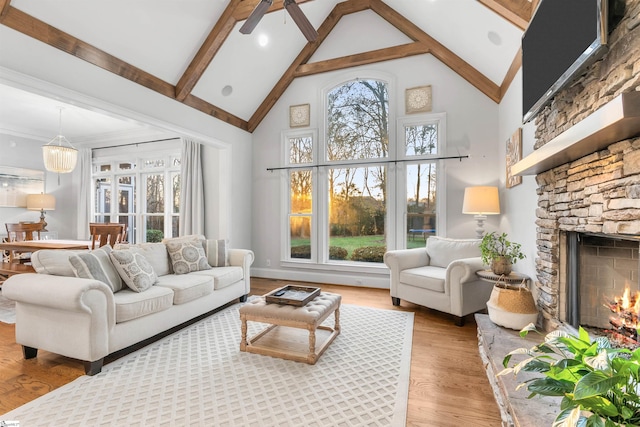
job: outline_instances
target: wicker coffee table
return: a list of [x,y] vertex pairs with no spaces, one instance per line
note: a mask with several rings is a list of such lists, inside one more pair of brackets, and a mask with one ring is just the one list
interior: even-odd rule
[[[337,294],[322,293],[302,307],[284,304],[266,303],[264,296],[251,301],[240,308],[241,330],[242,336],[239,350],[243,351],[311,364],[315,364],[326,349],[340,332],[339,315],[341,296]],[[247,321],[266,323],[271,325],[251,338],[247,337]],[[334,312],[335,322],[333,328],[320,324],[327,318]],[[299,329],[308,330],[308,340],[300,337]],[[320,344],[316,342],[318,332],[326,336]]]

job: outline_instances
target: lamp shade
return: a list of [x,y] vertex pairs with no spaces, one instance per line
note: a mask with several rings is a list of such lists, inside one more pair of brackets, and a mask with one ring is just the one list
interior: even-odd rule
[[72,172],[76,165],[77,161],[78,150],[69,145],[69,147],[61,145],[53,145],[50,143],[43,146],[43,157],[44,165],[47,170],[52,172],[65,173]]
[[54,195],[49,194],[40,193],[42,194],[27,194],[27,209],[32,210],[38,210],[51,211],[55,210],[56,201]]
[[500,214],[500,208],[498,187],[484,186],[478,186],[474,187],[469,187],[465,188],[462,213],[466,214],[489,215]]

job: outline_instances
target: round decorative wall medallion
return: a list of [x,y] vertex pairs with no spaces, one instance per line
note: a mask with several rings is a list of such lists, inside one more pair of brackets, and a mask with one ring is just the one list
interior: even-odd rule
[[428,112],[431,111],[431,106],[432,102],[431,95],[431,86],[421,86],[423,87],[408,88],[405,93],[406,113]]
[[303,104],[297,105],[290,106],[290,113],[289,117],[290,121],[290,127],[301,127],[310,125],[310,104]]

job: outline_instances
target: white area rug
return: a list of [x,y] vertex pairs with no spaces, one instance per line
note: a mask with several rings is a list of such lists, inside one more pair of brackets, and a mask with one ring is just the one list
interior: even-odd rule
[[[237,304],[106,366],[101,373],[93,377],[84,376],[0,417],[5,420],[17,420],[24,426],[289,426],[295,427],[359,426],[405,426],[413,325],[413,313],[377,309],[347,305],[341,307],[341,332],[315,365],[310,365],[239,351],[240,325],[238,309],[241,305]],[[254,334],[265,325],[249,322],[249,335]],[[333,325],[333,315],[326,322]]]
[[4,297],[0,294],[0,322],[11,324],[15,324],[15,302]]

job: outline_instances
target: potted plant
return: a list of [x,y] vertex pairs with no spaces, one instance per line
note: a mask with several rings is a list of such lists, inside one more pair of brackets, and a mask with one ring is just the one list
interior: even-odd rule
[[481,257],[484,264],[490,266],[494,274],[503,275],[510,275],[513,263],[517,262],[517,260],[524,259],[525,255],[522,253],[520,244],[509,241],[506,233],[499,234],[492,232],[485,235],[480,243]]
[[[640,426],[640,348],[633,351],[623,348],[613,349],[607,337],[600,337],[593,340],[581,326],[577,336],[558,330],[552,332],[546,335],[544,342],[529,349],[521,348],[510,352],[503,360],[504,370],[497,375],[513,374],[517,376],[519,372],[536,372],[542,374],[541,378],[530,379],[518,387],[527,386],[531,398],[537,395],[563,397],[554,425],[566,427],[580,426],[613,427]],[[507,367],[513,355],[522,355],[527,357],[511,367]],[[536,330],[535,325],[530,324],[519,333],[523,338],[529,331]]]

